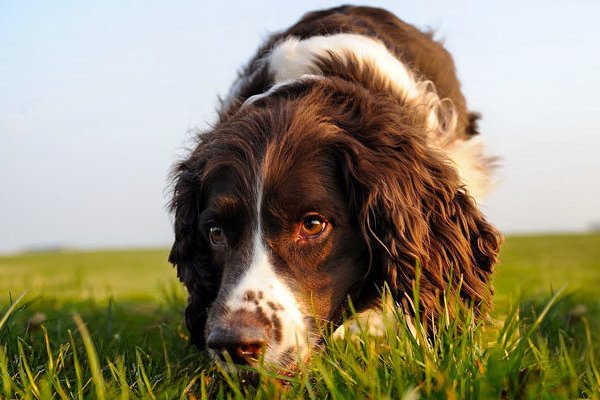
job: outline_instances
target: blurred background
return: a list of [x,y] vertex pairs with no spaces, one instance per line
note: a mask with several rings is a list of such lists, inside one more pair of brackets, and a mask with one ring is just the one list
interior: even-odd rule
[[[225,95],[239,68],[270,33],[291,25],[306,11],[340,5],[330,1],[278,2],[274,1],[228,2],[168,1],[37,2],[3,1],[0,5],[0,253],[63,248],[167,247],[173,238],[167,206],[169,199],[168,174],[171,167],[193,144],[189,130],[204,127],[214,120],[218,94]],[[505,233],[578,232],[600,229],[600,101],[600,2],[594,1],[415,2],[380,1],[367,4],[384,7],[420,28],[433,29],[454,56],[470,108],[482,112],[481,131],[488,153],[502,157],[495,192],[483,203],[484,211]]]

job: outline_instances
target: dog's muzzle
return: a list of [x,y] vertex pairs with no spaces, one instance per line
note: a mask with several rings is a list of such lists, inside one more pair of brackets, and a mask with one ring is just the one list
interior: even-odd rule
[[259,360],[265,348],[268,344],[271,334],[271,324],[258,313],[244,310],[238,310],[228,318],[230,323],[218,322],[212,326],[207,336],[207,344],[208,348],[215,350],[222,359],[226,359],[225,352],[230,356],[232,361],[237,364],[250,364]]

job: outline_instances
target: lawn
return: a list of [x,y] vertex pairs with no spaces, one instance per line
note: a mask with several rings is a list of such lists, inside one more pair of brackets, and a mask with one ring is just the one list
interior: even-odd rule
[[[391,324],[384,338],[361,337],[354,340],[328,340],[327,350],[317,355],[294,377],[277,376],[275,372],[264,370],[259,373],[255,385],[244,384],[244,377],[234,376],[209,362],[206,356],[188,345],[181,317],[185,294],[166,259],[167,249],[83,252],[78,251],[37,253],[0,257],[0,398],[158,398],[367,398],[600,398],[600,235],[509,236],[503,248],[495,279],[495,307],[490,319],[480,326],[458,332],[457,320],[468,323],[470,316],[466,313],[455,320],[442,321],[439,334],[428,343]],[[402,319],[401,314],[388,317]]]

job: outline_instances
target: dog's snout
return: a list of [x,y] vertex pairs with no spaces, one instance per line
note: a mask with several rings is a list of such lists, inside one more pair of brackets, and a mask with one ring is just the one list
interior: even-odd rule
[[259,359],[264,348],[268,341],[270,325],[265,322],[258,314],[246,311],[239,311],[232,314],[228,324],[216,324],[210,331],[207,338],[207,346],[223,355],[226,351],[234,362],[240,364],[248,364]]

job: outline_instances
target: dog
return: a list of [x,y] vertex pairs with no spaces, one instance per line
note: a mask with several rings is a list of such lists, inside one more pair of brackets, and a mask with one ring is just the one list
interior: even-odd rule
[[442,311],[441,298],[450,291],[472,307],[479,318],[489,309],[492,292],[490,281],[502,239],[497,229],[487,222],[476,201],[488,191],[496,158],[485,155],[477,134],[477,114],[468,111],[451,55],[430,34],[419,30],[380,8],[346,6],[308,13],[289,29],[271,36],[243,69],[220,107],[216,124],[209,130],[198,135],[195,149],[174,168],[172,209],[174,220],[175,240],[169,256],[189,294],[185,317],[192,343],[220,359],[227,353],[235,363],[254,365],[260,360],[284,369],[292,366],[322,344],[321,323],[340,326],[350,300],[359,315],[381,309],[381,289],[387,285],[395,302],[406,314],[415,314],[403,299],[412,297],[416,271],[420,267],[420,317],[435,322]]

